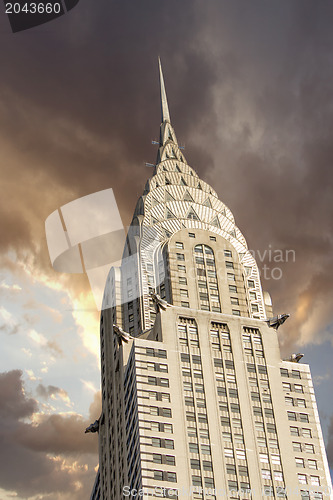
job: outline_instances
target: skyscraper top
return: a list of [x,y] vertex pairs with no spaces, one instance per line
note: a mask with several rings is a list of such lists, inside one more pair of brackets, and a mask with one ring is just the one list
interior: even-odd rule
[[162,123],[166,122],[166,121],[170,123],[170,117],[167,99],[162,69],[161,62],[160,58],[158,58],[159,64],[160,85],[161,105],[161,111]]

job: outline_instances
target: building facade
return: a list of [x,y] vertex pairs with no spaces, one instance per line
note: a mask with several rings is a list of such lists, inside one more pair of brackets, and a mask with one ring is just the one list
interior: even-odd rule
[[[121,267],[111,269],[106,283],[100,329],[101,338],[102,413],[99,422],[99,471],[92,498],[107,500],[126,498],[187,498],[191,499],[254,498],[322,499],[332,498],[330,476],[309,367],[305,364],[282,360],[276,331],[265,322],[274,315],[269,294],[262,291],[257,265],[230,211],[218,197],[213,188],[203,181],[187,163],[171,124],[162,72],[160,65],[162,119],[158,153],[153,175],[147,182],[143,195],[138,201],[128,234]],[[128,343],[121,341],[112,328],[115,323],[133,337]],[[154,302],[150,292],[155,292],[170,305],[160,308]]]

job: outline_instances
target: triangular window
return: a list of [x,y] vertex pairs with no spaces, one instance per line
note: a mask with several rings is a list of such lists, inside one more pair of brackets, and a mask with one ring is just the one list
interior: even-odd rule
[[194,202],[194,201],[189,192],[187,191],[189,190],[186,190],[184,195],[183,200],[186,201]]
[[180,184],[183,185],[187,186],[187,184],[184,179],[185,178],[181,177]]
[[236,233],[235,230],[231,230],[230,233],[231,236],[236,237]]
[[151,205],[154,206],[158,204],[160,203],[158,202],[160,201],[156,200],[153,196],[151,200]]
[[168,232],[170,231],[164,230],[167,238],[170,238],[172,235],[172,233]]
[[173,148],[172,149],[172,153],[171,151],[172,155],[171,153],[171,158],[177,158],[177,157]]
[[166,211],[166,218],[169,219],[174,219],[175,217],[175,216],[168,208]]
[[179,173],[183,173],[182,172],[179,166],[178,165],[177,163],[176,166],[176,171],[178,171]]
[[171,201],[175,201],[175,200],[171,194],[167,191],[165,191],[165,200],[166,202]]
[[168,139],[174,142],[174,139],[170,130],[170,128],[168,134]]
[[203,205],[207,207],[212,208],[212,206],[211,202],[209,198],[207,198],[203,204]]
[[200,183],[199,181],[197,188],[198,189],[202,190],[202,188]]
[[166,185],[170,185],[171,183],[167,177],[165,177],[165,183]]
[[215,226],[219,228],[221,227],[217,216],[210,222],[210,224]]
[[197,214],[195,212],[193,208],[191,208],[188,213],[187,216],[188,219],[195,220],[199,220],[199,218]]
[[158,222],[158,220],[156,218],[152,217],[151,221],[152,219],[152,224],[157,224]]

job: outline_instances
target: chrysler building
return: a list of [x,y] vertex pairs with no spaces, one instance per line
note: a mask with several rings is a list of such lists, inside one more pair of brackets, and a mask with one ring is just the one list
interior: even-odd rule
[[286,361],[281,359],[277,329],[287,316],[274,317],[270,295],[262,290],[257,264],[230,210],[219,198],[213,188],[200,178],[187,162],[171,122],[162,70],[159,64],[162,121],[156,164],[137,203],[127,237],[121,264],[111,269],[106,282],[100,325],[102,394],[102,414],[97,424],[99,437],[99,468],[91,499],[118,500],[126,498],[177,498],[198,500],[233,499],[332,499],[329,470],[309,366],[295,356]]

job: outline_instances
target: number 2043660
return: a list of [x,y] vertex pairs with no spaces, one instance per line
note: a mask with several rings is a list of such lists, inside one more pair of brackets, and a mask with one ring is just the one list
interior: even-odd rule
[[8,14],[19,14],[23,13],[30,14],[59,14],[61,11],[61,3],[46,3],[40,2],[36,3],[32,2],[21,4],[17,2],[14,3],[8,2],[5,5],[7,15]]

